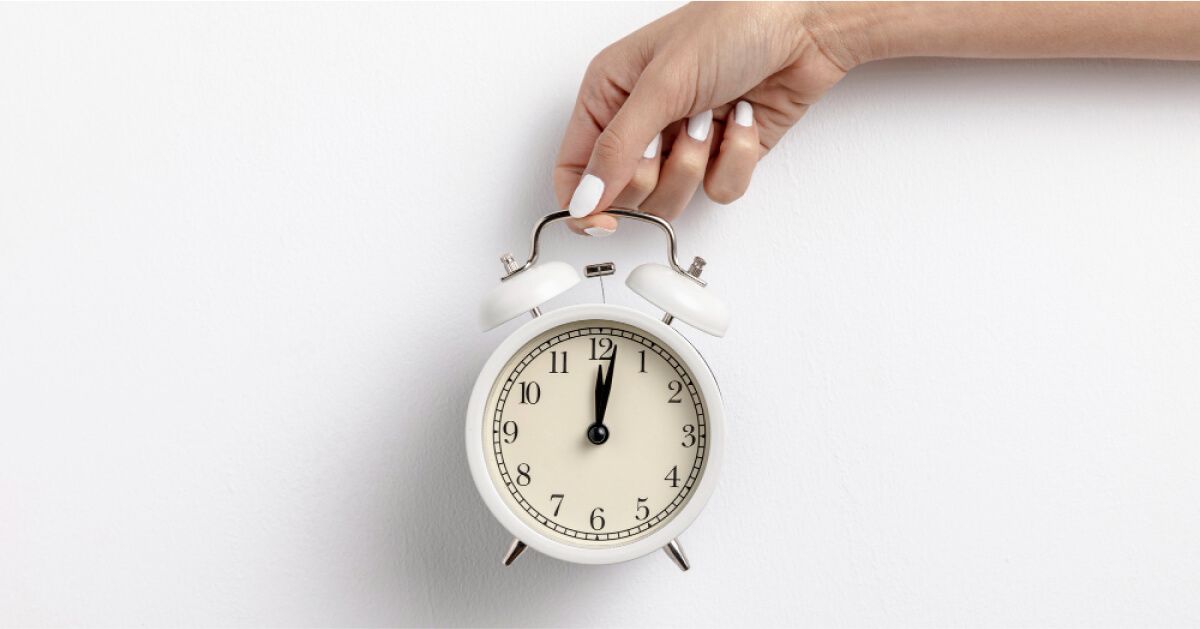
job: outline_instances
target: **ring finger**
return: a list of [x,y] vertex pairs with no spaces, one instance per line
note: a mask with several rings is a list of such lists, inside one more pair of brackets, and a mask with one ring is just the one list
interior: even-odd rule
[[662,165],[658,180],[658,184],[640,206],[643,211],[671,220],[678,216],[690,200],[703,180],[709,159],[712,131],[712,111],[706,111],[688,119],[686,132],[678,134],[670,151]]

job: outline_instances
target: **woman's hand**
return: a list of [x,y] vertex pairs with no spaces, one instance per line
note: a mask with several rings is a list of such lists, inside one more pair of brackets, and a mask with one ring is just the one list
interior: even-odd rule
[[681,213],[701,183],[711,200],[729,204],[744,194],[756,163],[853,64],[853,56],[818,7],[804,4],[750,3],[703,3],[688,5],[652,23],[600,52],[587,69],[555,166],[554,183],[560,205],[571,209],[573,230],[591,235],[607,235],[617,228],[617,218],[600,212],[611,206],[635,208],[670,219]]
[[607,235],[618,227],[615,217],[601,213],[610,206],[637,208],[669,219],[679,215],[701,183],[712,200],[727,204],[744,194],[755,165],[829,88],[854,66],[877,59],[916,56],[1017,58],[1094,57],[1200,60],[1200,3],[982,2],[854,3],[706,3],[687,5],[619,41],[597,55],[588,68],[556,162],[553,180],[560,205],[572,211],[571,229],[591,235]]

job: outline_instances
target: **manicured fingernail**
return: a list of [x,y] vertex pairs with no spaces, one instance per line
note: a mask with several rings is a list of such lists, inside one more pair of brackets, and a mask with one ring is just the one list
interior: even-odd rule
[[645,150],[643,154],[643,159],[652,159],[656,157],[661,139],[661,133],[654,137]]
[[706,140],[709,134],[712,122],[712,110],[707,110],[688,119],[687,132],[690,137],[698,141],[702,142]]
[[736,106],[734,120],[737,125],[745,127],[749,127],[753,125],[754,120],[753,111],[751,104],[745,101],[739,101]]
[[573,217],[580,218],[586,216],[594,211],[604,191],[605,185],[601,179],[591,174],[584,174],[573,194],[568,208],[570,213]]
[[615,230],[603,228],[603,227],[594,226],[583,229],[583,231],[588,235],[594,237],[605,237],[615,233]]

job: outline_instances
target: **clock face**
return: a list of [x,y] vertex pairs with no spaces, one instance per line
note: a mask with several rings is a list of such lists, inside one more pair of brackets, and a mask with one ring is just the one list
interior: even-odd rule
[[564,324],[542,333],[520,348],[501,370],[487,400],[482,434],[484,457],[493,482],[509,508],[530,527],[564,543],[587,547],[626,545],[656,531],[684,508],[704,473],[710,444],[704,398],[688,366],[662,342],[637,326],[606,320],[587,320]]

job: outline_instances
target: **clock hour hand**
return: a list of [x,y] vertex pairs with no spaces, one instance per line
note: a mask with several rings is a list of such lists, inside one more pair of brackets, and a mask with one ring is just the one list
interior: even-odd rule
[[607,374],[603,373],[603,367],[598,365],[594,400],[595,406],[594,423],[589,426],[587,433],[588,440],[595,445],[600,445],[607,441],[609,434],[608,428],[603,423],[608,401],[611,391],[613,371],[614,372],[617,347],[614,343],[611,356],[608,360],[609,366]]

